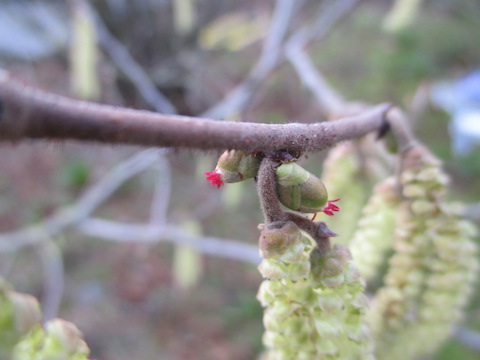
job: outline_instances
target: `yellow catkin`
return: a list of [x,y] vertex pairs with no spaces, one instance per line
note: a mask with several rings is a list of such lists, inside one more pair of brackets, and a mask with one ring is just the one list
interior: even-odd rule
[[[323,166],[323,174],[322,179],[328,191],[330,200],[340,198],[341,200],[338,204],[342,211],[337,215],[327,219],[328,226],[340,235],[334,239],[339,243],[348,244],[356,227],[357,221],[361,213],[362,208],[367,199],[368,193],[366,189],[366,183],[360,175],[361,167],[358,155],[353,143],[346,142],[338,145],[330,150]],[[325,220],[324,215],[320,214],[317,218],[320,222]]]
[[370,310],[368,318],[376,341],[377,357],[381,359],[413,359],[428,355],[437,349],[450,334],[453,326],[457,323],[472,292],[473,284],[478,267],[476,256],[476,247],[473,241],[475,230],[471,224],[461,219],[456,206],[443,201],[447,179],[441,168],[440,162],[432,157],[425,149],[419,147],[412,150],[406,156],[401,180],[404,199],[396,212],[397,220],[394,244],[395,253],[389,261],[390,267],[384,279],[384,285],[377,293]]
[[376,276],[380,267],[384,263],[388,253],[392,248],[395,225],[395,211],[399,202],[399,198],[396,193],[395,184],[395,179],[391,177],[378,184],[374,189],[371,197],[364,208],[356,230],[349,246],[353,257],[364,279],[368,282]]
[[[347,248],[341,245],[336,245],[324,254],[320,254],[308,238],[304,237],[283,254],[263,260],[260,270],[263,275],[272,274],[276,279],[265,279],[261,286],[257,297],[265,308],[264,319],[265,331],[263,339],[266,351],[261,358],[265,360],[296,359],[312,360],[319,359],[373,359],[373,348],[369,330],[364,320],[367,302],[363,293],[364,284]],[[298,265],[297,269],[291,265]]]

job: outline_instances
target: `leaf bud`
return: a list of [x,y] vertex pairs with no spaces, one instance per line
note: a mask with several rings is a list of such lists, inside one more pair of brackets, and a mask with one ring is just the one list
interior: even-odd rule
[[278,221],[269,224],[262,229],[259,241],[260,255],[264,258],[269,258],[273,256],[280,256],[284,254],[288,248],[302,240],[302,235],[296,224],[290,221],[286,222]]
[[223,181],[227,183],[233,183],[248,179],[256,176],[258,171],[261,160],[260,156],[246,154],[246,153],[240,150],[226,150],[220,157],[217,164],[217,167],[221,175]]
[[281,164],[276,170],[277,182],[277,192],[281,203],[287,207],[293,210],[306,213],[314,213],[322,211],[327,202],[328,196],[326,188],[321,180],[294,162]]

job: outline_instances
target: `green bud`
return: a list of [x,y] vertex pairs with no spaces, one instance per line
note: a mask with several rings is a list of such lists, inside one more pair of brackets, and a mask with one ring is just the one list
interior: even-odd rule
[[264,258],[269,258],[273,256],[278,256],[282,255],[293,245],[300,242],[302,238],[302,234],[296,224],[290,221],[286,222],[278,221],[269,224],[261,229],[261,234],[259,240],[260,255]]
[[277,183],[277,192],[281,203],[287,207],[293,210],[306,213],[313,213],[321,211],[326,204],[328,199],[327,191],[322,181],[318,178],[294,162],[291,162],[283,164],[276,169]]
[[220,171],[222,180],[227,183],[233,183],[245,180],[256,176],[261,162],[261,157],[253,155],[249,155],[242,151],[238,150],[226,150],[218,160],[217,167]]

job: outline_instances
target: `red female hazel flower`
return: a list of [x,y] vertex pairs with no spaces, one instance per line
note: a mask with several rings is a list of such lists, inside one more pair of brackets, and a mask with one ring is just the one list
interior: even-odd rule
[[334,216],[334,212],[339,212],[340,210],[340,208],[336,205],[332,203],[337,202],[341,199],[334,199],[336,200],[331,200],[327,201],[327,206],[325,206],[322,210],[326,215],[330,216]]
[[217,186],[217,188],[219,188],[224,185],[224,183],[221,177],[221,173],[220,172],[218,169],[213,170],[215,171],[207,172],[205,173],[206,177],[206,180],[209,181],[212,186]]

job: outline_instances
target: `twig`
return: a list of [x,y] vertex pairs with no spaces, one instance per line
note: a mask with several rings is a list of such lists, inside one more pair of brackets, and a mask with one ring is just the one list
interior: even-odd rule
[[97,237],[106,240],[117,242],[125,242],[146,243],[155,244],[163,241],[167,241],[175,244],[188,245],[203,253],[249,262],[255,264],[259,264],[260,260],[257,246],[243,243],[234,240],[211,237],[197,237],[177,227],[170,225],[160,226],[149,224],[126,224],[107,220],[91,218],[83,221],[75,227],[84,234],[90,236]]
[[167,212],[169,203],[171,188],[171,176],[170,165],[167,159],[161,154],[156,165],[157,171],[157,180],[155,186],[155,190],[154,195],[152,199],[150,213],[150,222],[159,225],[165,224],[166,222]]
[[285,47],[285,52],[289,61],[291,62],[301,79],[305,84],[313,93],[316,99],[327,115],[331,117],[342,113],[345,109],[346,103],[338,93],[326,82],[321,73],[316,70],[310,58],[304,51],[305,46],[314,39],[326,36],[333,26],[352,10],[359,0],[341,0],[339,1],[331,1],[325,6],[320,6],[320,12],[317,16],[317,21],[313,24],[302,28],[289,38]]
[[324,112],[331,118],[334,114],[340,114],[345,107],[345,104],[340,97],[328,84],[320,73],[315,68],[311,60],[302,49],[287,48],[287,56],[291,62],[303,82],[311,91]]
[[120,164],[85,192],[77,201],[74,205],[60,210],[39,224],[23,229],[7,233],[0,234],[0,251],[15,251],[22,247],[38,243],[50,238],[66,228],[75,224],[88,217],[92,212],[127,180],[151,166],[158,160],[158,153],[165,150],[156,150],[150,149],[139,153],[128,160]]
[[267,36],[259,59],[242,83],[238,85],[220,102],[201,115],[204,117],[217,119],[222,118],[240,109],[244,108],[251,99],[255,90],[271,72],[275,67],[281,54],[281,44],[284,38],[298,2],[290,0],[277,0],[269,31]]
[[116,65],[127,77],[133,84],[143,98],[154,110],[167,114],[176,114],[177,111],[175,107],[157,88],[149,76],[139,64],[134,59],[124,45],[111,34],[99,16],[86,0],[85,3],[95,20],[96,28],[99,42],[102,47],[109,55],[111,59]]
[[258,179],[257,183],[258,193],[261,205],[261,208],[265,218],[265,225],[282,219],[283,215],[277,196],[276,189],[275,168],[280,164],[267,157],[262,160],[258,173]]
[[315,17],[317,20],[311,25],[303,27],[292,35],[287,42],[288,47],[292,47],[303,48],[313,41],[313,40],[322,38],[327,35],[331,28],[357,5],[360,0],[330,0],[321,4],[318,12]]
[[404,154],[413,147],[419,144],[408,125],[409,125],[405,115],[400,109],[396,108],[391,108],[386,114],[386,119],[389,126],[395,138],[395,140],[398,146],[398,151],[400,154]]
[[40,257],[44,274],[43,279],[43,287],[42,306],[44,321],[50,320],[57,316],[64,288],[64,268],[62,255],[57,245],[52,240],[48,239],[39,244],[36,249]]
[[3,111],[0,115],[0,140],[38,139],[96,141],[107,143],[135,144],[149,146],[206,149],[237,149],[249,152],[286,150],[296,152],[309,152],[323,150],[341,141],[360,137],[378,129],[382,125],[384,112],[388,109],[389,105],[380,105],[356,116],[347,117],[330,123],[302,124],[266,124],[239,122],[222,122],[206,119],[155,113],[115,107],[66,98],[41,91],[12,80],[6,72],[0,72],[0,107]]

